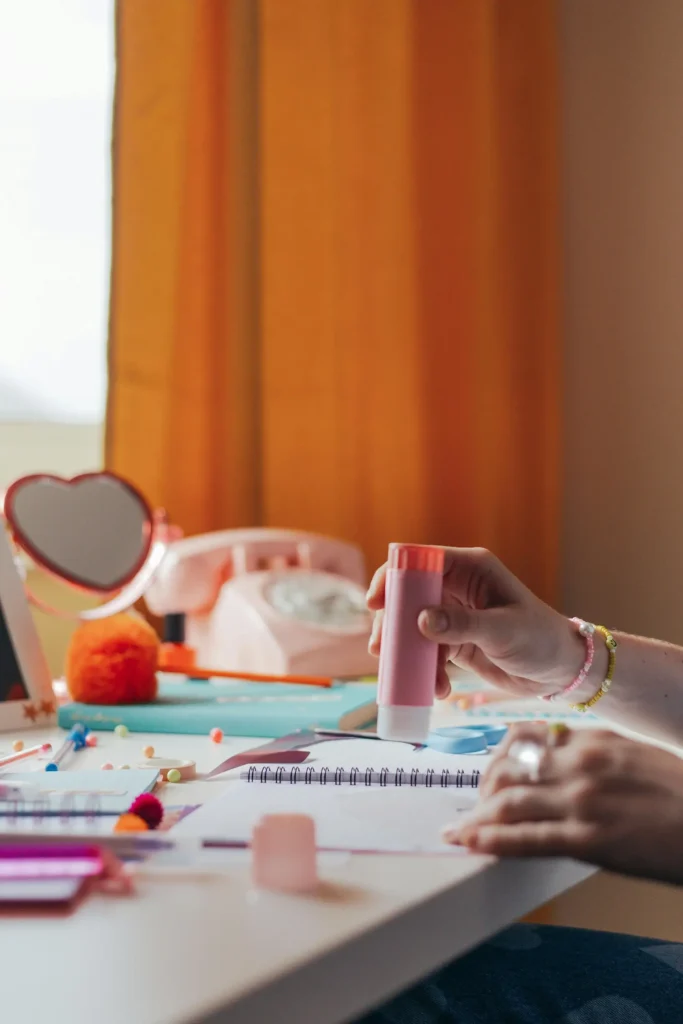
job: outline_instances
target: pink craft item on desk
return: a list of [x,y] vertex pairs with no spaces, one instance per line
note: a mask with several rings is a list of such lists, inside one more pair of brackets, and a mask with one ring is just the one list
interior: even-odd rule
[[315,825],[311,817],[299,814],[271,814],[263,817],[254,827],[252,833],[252,880],[255,888],[290,893],[307,893],[316,889],[318,882],[317,875]]

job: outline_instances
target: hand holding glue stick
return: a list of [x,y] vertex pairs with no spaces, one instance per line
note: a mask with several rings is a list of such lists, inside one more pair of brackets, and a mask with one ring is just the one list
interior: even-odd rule
[[[555,694],[573,680],[585,660],[585,643],[572,622],[539,599],[490,552],[479,548],[440,548],[443,558],[442,592],[436,600],[425,600],[416,612],[418,633],[438,646],[435,688],[437,698],[450,696],[450,682],[446,670],[447,662],[494,685],[507,696],[530,698]],[[378,655],[384,644],[384,636],[389,613],[391,565],[384,565],[376,573],[368,591],[368,606],[376,613],[369,651]],[[588,693],[599,685],[607,665],[606,652],[597,650],[591,677],[586,683]]]

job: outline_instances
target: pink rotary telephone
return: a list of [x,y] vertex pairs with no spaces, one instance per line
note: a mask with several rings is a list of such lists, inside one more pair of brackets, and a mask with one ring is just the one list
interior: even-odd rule
[[377,662],[366,651],[372,622],[365,603],[366,575],[362,551],[352,544],[308,533],[275,529],[257,528],[217,532],[174,541],[145,594],[147,605],[155,615],[186,614],[186,642],[196,649],[198,663],[224,670],[289,675],[299,674],[355,677],[377,673]]

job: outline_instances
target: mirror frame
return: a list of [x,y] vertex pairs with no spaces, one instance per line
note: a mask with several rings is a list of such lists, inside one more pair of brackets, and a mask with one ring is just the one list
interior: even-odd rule
[[56,701],[52,688],[52,680],[47,661],[43,652],[21,579],[14,560],[9,540],[4,530],[0,528],[0,609],[5,621],[10,641],[29,697],[10,701],[0,701],[0,731],[19,730],[35,727],[47,727],[56,725]]
[[[89,593],[110,594],[129,584],[136,577],[147,561],[153,541],[154,518],[150,505],[141,493],[127,481],[117,475],[107,471],[99,471],[80,474],[71,478],[64,478],[55,474],[41,473],[26,475],[13,482],[8,488],[4,496],[4,515],[16,544],[29,555],[36,565],[57,579],[65,582],[75,588]],[[88,479],[111,479],[129,492],[143,508],[146,514],[146,522],[143,528],[143,549],[134,567],[110,586],[105,587],[94,585],[84,579],[69,574],[36,549],[17,521],[13,504],[17,493],[24,485],[37,481],[51,481],[67,487],[74,485]]]

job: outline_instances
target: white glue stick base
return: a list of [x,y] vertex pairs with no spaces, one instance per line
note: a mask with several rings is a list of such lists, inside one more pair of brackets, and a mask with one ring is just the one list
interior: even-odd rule
[[381,739],[424,744],[429,734],[432,708],[416,706],[380,706],[378,707],[377,724],[377,734]]

